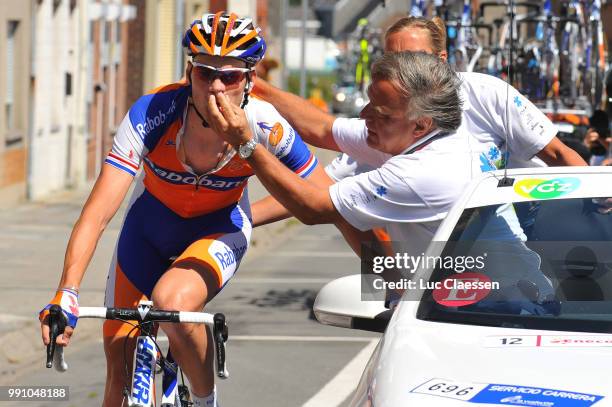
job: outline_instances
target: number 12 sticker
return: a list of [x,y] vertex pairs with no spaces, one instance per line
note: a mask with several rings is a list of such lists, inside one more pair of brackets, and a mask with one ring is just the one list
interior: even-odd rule
[[484,344],[485,347],[529,347],[540,346],[540,341],[539,336],[535,335],[530,335],[526,336],[489,336],[485,337]]

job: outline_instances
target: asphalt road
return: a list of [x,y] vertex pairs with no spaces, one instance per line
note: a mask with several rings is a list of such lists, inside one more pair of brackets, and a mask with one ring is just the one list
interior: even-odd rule
[[[312,319],[311,307],[318,290],[330,279],[359,272],[359,261],[332,226],[307,227],[290,222],[283,226],[255,233],[256,248],[246,256],[238,273],[208,308],[209,312],[220,311],[226,314],[230,329],[228,356],[229,379],[218,383],[221,406],[292,406],[323,407],[344,406],[376,341],[377,334],[324,326]],[[105,378],[105,362],[100,336],[99,321],[80,321],[74,343],[66,352],[70,370],[63,375],[44,368],[43,351],[34,317],[39,308],[47,302],[57,281],[69,232],[82,204],[82,197],[64,196],[53,202],[26,206],[0,215],[0,300],[0,385],[70,385],[70,398],[68,402],[0,402],[0,406],[64,406],[100,405]],[[101,306],[106,272],[120,223],[119,215],[100,242],[96,256],[82,286],[81,305]]]

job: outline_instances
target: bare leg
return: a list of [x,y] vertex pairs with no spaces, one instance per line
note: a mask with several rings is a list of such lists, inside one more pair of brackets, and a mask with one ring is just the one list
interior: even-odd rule
[[[161,323],[160,326],[168,335],[173,356],[188,378],[191,385],[192,392],[198,396],[207,396],[213,391],[214,383],[214,358],[212,340],[209,330],[202,324],[179,324]],[[218,284],[214,272],[201,264],[182,263],[180,267],[170,268],[160,279],[153,290],[152,298],[156,308],[168,310],[193,311],[202,311],[206,303],[218,290]]]
[[105,407],[113,407],[122,406],[123,390],[125,385],[130,383],[132,371],[131,360],[135,347],[135,338],[131,337],[128,341],[127,351],[128,363],[128,373],[126,377],[124,353],[124,336],[104,337],[104,338],[104,346],[107,362],[107,377],[103,405]]

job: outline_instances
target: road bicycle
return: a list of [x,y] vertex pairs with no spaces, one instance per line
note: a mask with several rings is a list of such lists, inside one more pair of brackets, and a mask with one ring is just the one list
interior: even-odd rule
[[[141,330],[137,338],[132,363],[131,383],[126,383],[123,390],[124,401],[130,407],[149,407],[155,404],[154,378],[156,373],[162,373],[162,388],[161,407],[188,407],[192,405],[189,391],[179,367],[172,357],[170,351],[164,356],[155,338],[155,325],[160,322],[206,324],[212,331],[215,360],[215,369],[218,377],[224,379],[230,376],[226,366],[226,351],[225,344],[228,338],[228,329],[224,315],[220,313],[191,312],[155,310],[151,301],[141,301],[135,309],[95,307],[79,307],[79,318],[92,318],[122,321],[133,326],[132,331],[126,336],[124,344],[124,358],[127,378],[130,366],[127,345],[133,331]],[[55,367],[56,371],[64,372],[69,368],[64,358],[63,347],[56,346],[56,338],[63,333],[66,323],[60,307],[56,304],[50,308],[49,322],[50,330],[50,341],[46,351],[47,357],[46,368]],[[178,384],[179,375],[182,383]]]

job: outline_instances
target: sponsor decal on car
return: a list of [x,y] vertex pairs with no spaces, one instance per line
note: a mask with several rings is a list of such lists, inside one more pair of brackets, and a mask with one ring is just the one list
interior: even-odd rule
[[515,336],[488,336],[484,338],[484,346],[487,347],[608,347],[612,346],[612,335],[524,335],[522,336],[519,335]]
[[512,405],[543,407],[582,407],[591,406],[604,398],[603,396],[563,390],[517,385],[461,382],[452,380],[433,378],[419,385],[409,392],[413,393],[462,400],[466,402],[481,404]]
[[531,178],[521,180],[515,183],[514,190],[517,194],[526,198],[543,199],[551,199],[560,197],[576,190],[580,185],[580,181],[578,178],[568,177],[558,178],[548,180]]
[[480,403],[517,405],[547,407],[575,407],[590,406],[602,399],[603,396],[560,390],[525,386],[496,384],[489,384],[486,388],[481,391],[469,401],[473,403]]
[[433,289],[432,295],[435,301],[441,305],[455,307],[470,305],[480,301],[488,295],[492,289],[499,289],[499,282],[493,282],[489,277],[481,273],[467,272],[465,273],[457,273],[447,278],[440,282],[427,282],[427,284],[435,284],[431,287],[423,287]]

